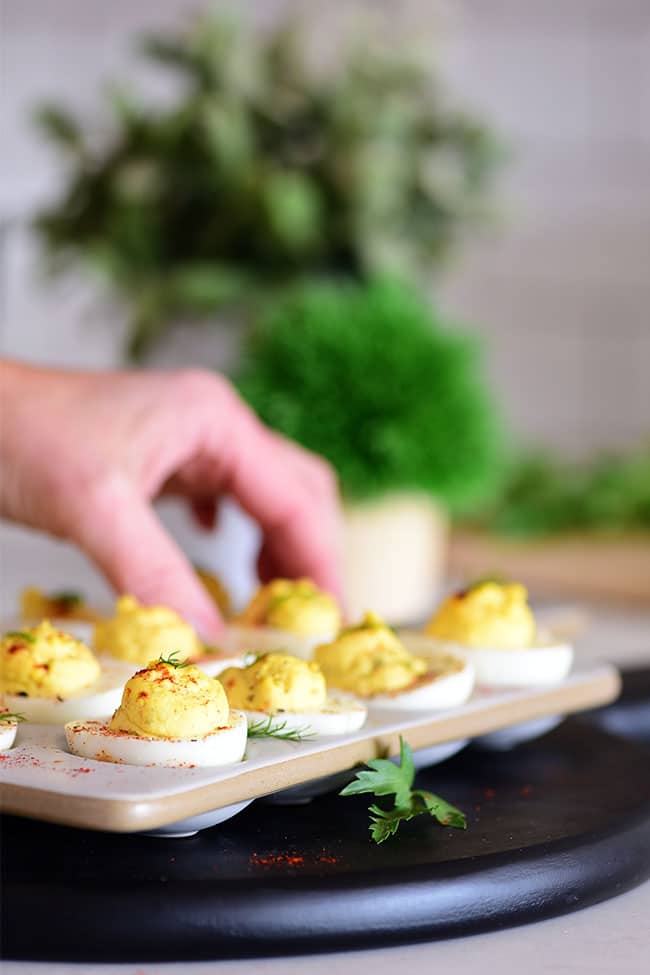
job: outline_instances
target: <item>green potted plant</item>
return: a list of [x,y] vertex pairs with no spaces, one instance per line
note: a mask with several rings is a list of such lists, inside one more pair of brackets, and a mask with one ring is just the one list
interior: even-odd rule
[[386,279],[362,284],[335,282],[313,283],[296,287],[262,317],[247,343],[238,387],[265,422],[327,458],[337,470],[344,499],[346,599],[351,616],[373,607],[394,622],[403,622],[425,613],[431,605],[444,565],[447,513],[469,510],[493,491],[500,469],[500,439],[495,407],[480,374],[475,343],[442,323],[428,303],[411,288]]
[[316,69],[303,52],[306,46],[290,21],[268,34],[253,35],[232,20],[212,12],[201,16],[180,35],[146,37],[141,48],[152,65],[177,75],[177,95],[161,107],[119,87],[111,88],[109,112],[100,125],[109,136],[88,135],[72,115],[57,105],[43,105],[38,114],[39,124],[64,157],[68,176],[62,196],[38,216],[36,227],[54,269],[80,266],[95,271],[121,300],[128,321],[128,356],[142,360],[179,321],[206,324],[238,322],[288,283],[310,276],[346,276],[361,280],[386,271],[415,281],[430,277],[486,212],[486,188],[501,154],[489,130],[471,116],[452,107],[432,69],[375,46],[367,35],[349,43],[330,72]]

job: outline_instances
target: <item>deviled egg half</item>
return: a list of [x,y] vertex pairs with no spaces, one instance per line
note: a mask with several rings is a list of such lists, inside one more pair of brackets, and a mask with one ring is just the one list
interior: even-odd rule
[[23,590],[20,597],[20,614],[24,622],[40,621],[42,619],[68,620],[82,622],[93,622],[100,618],[100,613],[88,606],[83,594],[70,590],[62,590],[50,593],[46,593],[37,587],[30,586]]
[[357,731],[365,723],[367,708],[348,695],[333,695],[328,693],[325,677],[317,663],[306,661],[286,653],[272,652],[260,656],[253,662],[242,668],[229,668],[221,673],[219,677],[231,706],[243,710],[250,728],[275,737],[310,737],[318,735],[336,735]]
[[405,640],[418,645],[421,653],[427,653],[426,642],[430,643],[429,652],[438,652],[441,646],[453,651],[461,651],[473,665],[478,685],[500,687],[548,685],[562,681],[570,671],[573,659],[573,647],[566,642],[554,639],[552,634],[539,629],[527,601],[527,589],[521,584],[484,580],[453,594],[441,604],[421,634],[401,634]]
[[336,639],[315,649],[314,659],[321,667],[329,686],[353,693],[371,706],[387,708],[438,710],[457,706],[465,702],[471,694],[474,682],[473,667],[459,654],[446,651],[424,658],[410,652],[390,629],[376,614],[368,612],[359,624],[342,630]]
[[171,608],[162,605],[146,606],[141,604],[132,595],[124,595],[118,598],[114,616],[97,622],[94,629],[93,644],[96,651],[141,667],[172,649],[181,658],[200,665],[211,676],[216,676],[224,667],[241,664],[241,655],[221,648],[204,646],[193,627]]
[[199,657],[202,651],[201,643],[192,626],[184,620],[171,608],[164,606],[144,606],[132,595],[123,595],[117,599],[114,616],[97,622],[93,634],[93,646],[96,651],[138,665],[143,665],[156,658],[173,647],[182,658],[192,659]]
[[199,566],[194,566],[197,575],[214,603],[217,607],[222,617],[227,619],[232,613],[232,608],[230,594],[220,579],[210,571]]
[[309,579],[290,580],[286,579],[276,579],[260,588],[246,607],[227,628],[223,645],[227,650],[239,652],[244,651],[265,652],[278,650],[305,659],[310,659],[316,646],[333,638],[341,626],[341,612],[334,598],[328,593],[321,590]]
[[126,681],[119,707],[108,721],[73,721],[66,724],[65,731],[68,747],[73,754],[89,759],[142,766],[211,767],[233,764],[242,760],[245,751],[247,734],[247,720],[241,713],[231,710],[222,685],[195,666],[181,661],[174,654],[151,662]]
[[4,708],[0,708],[0,751],[8,750],[13,746],[16,736],[18,726],[24,719],[23,714],[12,712]]
[[6,633],[0,642],[0,694],[2,705],[12,712],[20,712],[26,719],[37,723],[62,724],[74,718],[90,718],[110,714],[120,700],[122,685],[130,669],[115,661],[100,661],[85,644],[71,635],[56,628],[46,619],[36,626]]

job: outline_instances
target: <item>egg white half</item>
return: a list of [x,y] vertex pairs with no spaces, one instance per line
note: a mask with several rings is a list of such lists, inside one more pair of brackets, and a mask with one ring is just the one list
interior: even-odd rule
[[235,653],[243,653],[247,652],[262,653],[275,651],[284,652],[305,660],[311,660],[315,648],[321,644],[331,642],[337,635],[334,631],[311,635],[301,635],[275,628],[261,625],[256,626],[237,624],[231,624],[226,627],[221,640],[223,649]]
[[0,723],[0,751],[10,749],[14,743],[17,731],[17,723]]
[[231,667],[243,668],[249,661],[246,654],[229,655],[216,651],[212,653],[206,651],[205,655],[192,662],[210,677],[216,677],[225,669]]
[[572,645],[562,641],[554,641],[552,634],[540,632],[537,642],[533,646],[520,649],[476,648],[462,646],[452,643],[443,643],[421,633],[407,631],[400,633],[400,639],[413,651],[428,659],[431,655],[441,651],[458,653],[471,663],[475,671],[477,685],[487,687],[531,687],[546,686],[559,683],[569,674],[573,662],[574,652]]
[[385,709],[444,710],[459,706],[467,701],[472,693],[475,681],[474,667],[468,661],[462,660],[462,669],[446,674],[441,674],[435,670],[429,670],[419,677],[412,688],[389,694],[377,694],[368,699],[369,706]]
[[29,722],[45,724],[64,724],[68,721],[99,718],[110,716],[120,703],[124,684],[135,672],[135,665],[126,665],[121,661],[114,661],[107,658],[100,658],[101,674],[97,681],[64,699],[6,694],[2,696],[3,705],[10,711],[22,713]]
[[73,721],[65,724],[65,734],[69,750],[74,754],[87,759],[142,766],[193,767],[215,767],[238,763],[244,756],[247,737],[247,720],[240,711],[231,711],[228,725],[198,739],[171,739],[149,738],[110,731],[106,721]]
[[243,711],[249,725],[266,722],[271,718],[271,727],[287,731],[304,731],[307,736],[328,736],[345,734],[359,730],[366,720],[367,708],[353,697],[342,695],[329,695],[324,706],[318,710],[299,712],[286,710],[270,712],[247,710]]

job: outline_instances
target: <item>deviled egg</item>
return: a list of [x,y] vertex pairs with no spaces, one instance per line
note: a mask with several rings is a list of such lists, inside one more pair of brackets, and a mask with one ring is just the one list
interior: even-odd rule
[[316,646],[333,638],[341,626],[341,613],[335,599],[328,593],[321,590],[309,579],[290,580],[286,579],[276,579],[260,588],[249,604],[227,629],[223,644],[227,649],[238,651],[264,652],[278,650],[308,660]]
[[18,724],[24,720],[24,716],[20,713],[11,712],[4,708],[0,708],[0,751],[8,750],[13,746],[16,736]]
[[344,628],[335,640],[316,648],[314,658],[321,668],[329,686],[350,692],[372,705],[388,708],[420,709],[435,710],[454,707],[465,702],[471,694],[474,681],[473,669],[461,655],[446,651],[426,659],[410,652],[391,629],[375,614],[368,612],[359,625]]
[[248,724],[242,713],[231,711],[222,685],[195,666],[181,661],[174,654],[154,661],[131,677],[124,687],[121,703],[109,721],[72,721],[64,727],[70,752],[88,759],[135,765],[189,766],[212,767],[240,762],[245,752]]
[[219,578],[211,572],[199,566],[195,566],[195,570],[200,580],[218,609],[223,618],[227,618],[231,615],[232,609],[230,596],[227,590]]
[[[437,652],[440,646],[462,652],[474,665],[478,685],[486,686],[542,686],[559,682],[569,674],[573,658],[573,647],[566,642],[554,639],[552,634],[539,629],[527,601],[527,589],[521,584],[484,580],[457,592],[444,600],[424,629],[424,637],[431,641],[431,652]],[[404,634],[404,639],[417,640],[417,636]],[[419,644],[425,653],[421,633]]]
[[71,590],[63,590],[50,593],[46,593],[36,587],[27,587],[22,592],[20,598],[20,611],[22,620],[26,622],[37,621],[43,619],[68,620],[84,622],[93,622],[100,618],[100,613],[88,606],[82,594]]
[[164,606],[143,606],[133,596],[123,595],[117,601],[115,615],[111,618],[98,621],[94,627],[93,646],[96,651],[138,665],[142,665],[173,649],[183,658],[196,659],[202,655],[202,644],[192,626],[184,620],[171,608]]
[[119,701],[123,682],[126,676],[124,666],[112,661],[100,662],[86,645],[73,636],[54,627],[47,619],[36,626],[7,633],[0,642],[0,693],[3,705],[13,712],[21,712],[27,720],[39,723],[61,724],[74,718],[98,717],[110,714]]
[[230,705],[243,710],[250,727],[265,728],[267,734],[288,737],[293,733],[297,736],[334,735],[356,731],[364,724],[367,712],[365,707],[348,695],[329,695],[325,679],[318,663],[306,661],[286,653],[272,652],[261,656],[243,668],[229,668],[220,674],[219,679],[223,685]]

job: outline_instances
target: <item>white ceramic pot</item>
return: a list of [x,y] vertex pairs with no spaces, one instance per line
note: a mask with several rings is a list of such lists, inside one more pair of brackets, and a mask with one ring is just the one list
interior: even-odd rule
[[353,621],[369,608],[393,624],[398,625],[419,620],[429,613],[439,594],[446,563],[448,526],[447,518],[437,503],[427,495],[397,492],[371,502],[344,505],[345,530],[344,535],[344,582],[347,614]]

